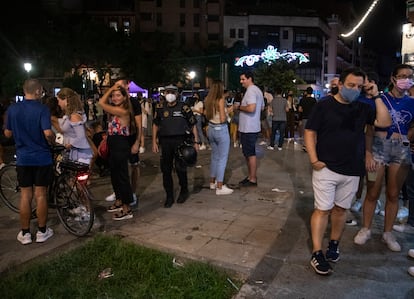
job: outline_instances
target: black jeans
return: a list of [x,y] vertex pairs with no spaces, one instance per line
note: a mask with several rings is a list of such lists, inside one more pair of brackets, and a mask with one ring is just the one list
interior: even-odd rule
[[131,151],[131,146],[130,141],[128,136],[108,135],[109,157],[109,165],[110,169],[111,181],[116,198],[121,200],[123,204],[129,204],[133,201],[132,192],[129,175],[128,163]]
[[160,137],[161,155],[160,164],[161,170],[163,174],[163,186],[166,192],[167,199],[174,199],[174,188],[172,174],[173,167],[174,165],[178,177],[179,183],[181,190],[186,191],[188,190],[187,173],[187,169],[185,165],[177,158],[177,148],[182,144],[185,139],[185,136],[172,136],[170,137]]
[[286,121],[272,121],[272,130],[270,142],[270,146],[274,147],[275,143],[275,140],[276,132],[279,131],[279,134],[278,147],[282,147],[283,146],[285,130],[286,126]]

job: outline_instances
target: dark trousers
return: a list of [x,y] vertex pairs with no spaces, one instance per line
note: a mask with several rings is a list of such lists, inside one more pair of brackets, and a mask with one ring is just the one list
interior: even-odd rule
[[286,121],[272,121],[272,131],[271,135],[270,146],[274,147],[275,143],[275,140],[276,132],[279,131],[279,134],[278,147],[282,147],[283,146],[285,130],[286,125]]
[[131,152],[131,147],[129,137],[123,136],[112,135],[108,136],[109,156],[109,163],[111,179],[111,182],[117,199],[121,199],[123,204],[130,204],[133,200],[132,193],[132,189],[130,183],[128,164],[128,160]]
[[285,132],[285,138],[294,138],[295,136],[295,113],[293,110],[286,113],[287,119],[286,127]]
[[187,173],[187,168],[183,164],[177,157],[177,148],[182,144],[184,140],[184,136],[173,136],[171,137],[161,137],[159,138],[161,149],[161,157],[160,162],[161,170],[163,174],[163,186],[166,193],[167,199],[174,199],[174,187],[173,183],[172,172],[174,165],[178,177],[179,183],[181,190],[186,191],[188,190]]

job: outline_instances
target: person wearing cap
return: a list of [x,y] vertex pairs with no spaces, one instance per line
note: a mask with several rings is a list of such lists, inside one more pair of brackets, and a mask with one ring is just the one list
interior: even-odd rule
[[197,121],[190,107],[186,104],[178,100],[178,90],[176,86],[172,85],[165,86],[164,95],[165,101],[159,103],[156,107],[153,122],[152,149],[154,153],[158,153],[161,146],[160,168],[163,174],[163,186],[166,193],[166,199],[164,207],[169,208],[174,204],[174,188],[172,174],[174,164],[178,178],[180,187],[180,192],[176,203],[184,203],[189,197],[187,174],[187,166],[178,158],[177,151],[178,147],[191,138],[191,131],[193,134],[195,143],[194,145],[197,151],[200,143],[195,125]]

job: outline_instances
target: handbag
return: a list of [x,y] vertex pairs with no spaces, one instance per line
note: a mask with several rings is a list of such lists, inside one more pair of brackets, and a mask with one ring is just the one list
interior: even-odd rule
[[108,159],[109,155],[109,148],[107,142],[107,137],[105,136],[103,136],[103,138],[98,147],[98,155],[103,159]]

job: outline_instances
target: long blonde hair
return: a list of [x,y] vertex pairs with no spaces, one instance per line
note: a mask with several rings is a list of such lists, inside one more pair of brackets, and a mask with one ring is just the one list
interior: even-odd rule
[[222,81],[220,80],[214,80],[205,99],[205,114],[207,119],[210,120],[213,118],[216,111],[219,111],[219,101],[222,97],[223,99],[224,91],[224,85]]

